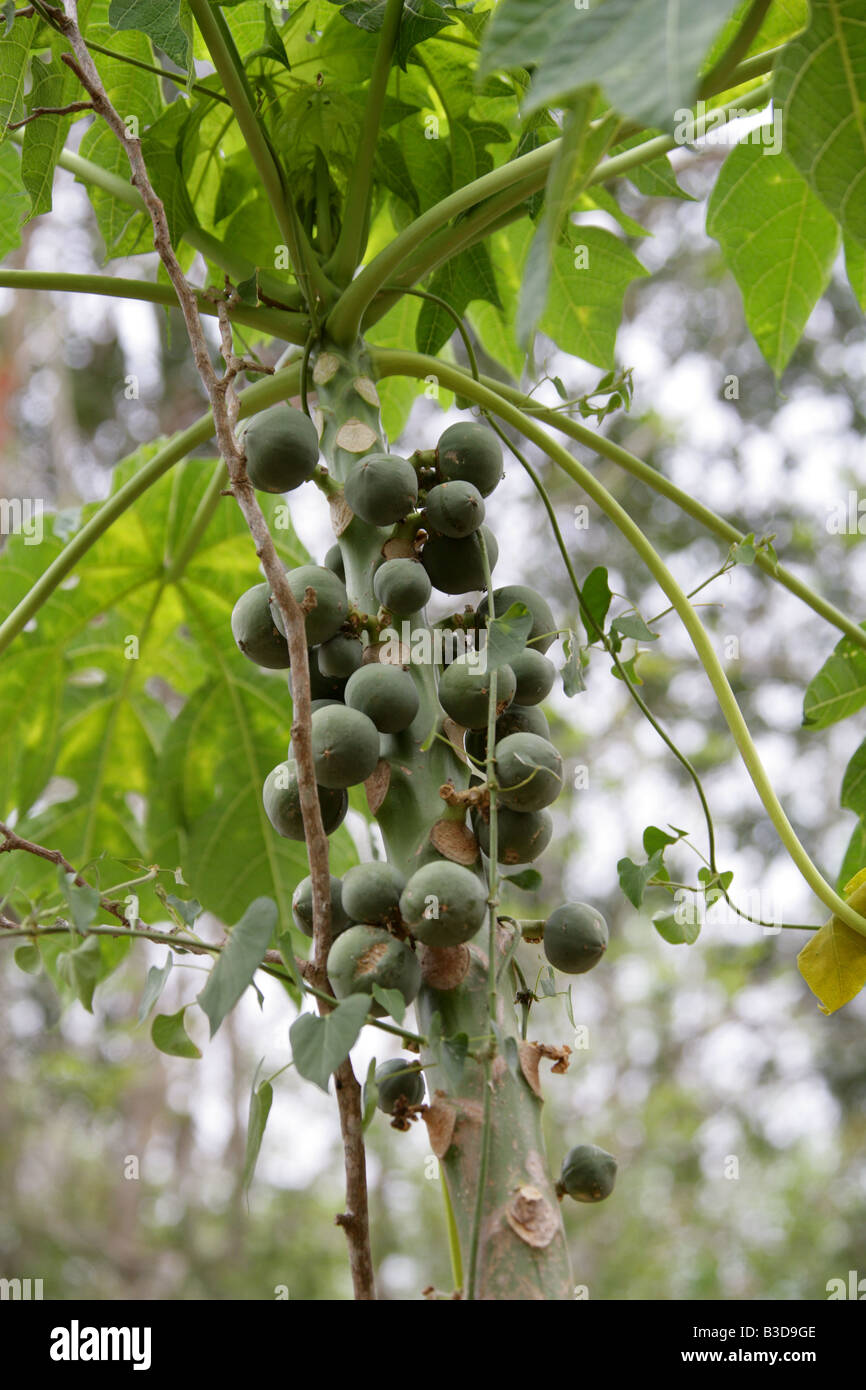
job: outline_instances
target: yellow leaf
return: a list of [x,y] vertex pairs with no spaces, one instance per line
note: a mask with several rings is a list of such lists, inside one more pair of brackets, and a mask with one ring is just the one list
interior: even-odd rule
[[[821,1011],[829,1015],[854,998],[866,984],[866,938],[833,915],[815,934],[797,956],[797,962],[802,977],[818,999]],[[862,914],[866,908],[866,870],[861,870],[846,886],[846,900],[854,909]]]

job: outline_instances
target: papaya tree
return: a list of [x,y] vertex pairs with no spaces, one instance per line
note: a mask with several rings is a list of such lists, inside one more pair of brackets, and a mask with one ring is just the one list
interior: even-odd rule
[[[260,971],[280,981],[296,1071],[336,1099],[346,1159],[345,1231],[356,1298],[374,1298],[363,1133],[383,1113],[398,1132],[425,1123],[444,1181],[457,1298],[566,1299],[574,1292],[563,1220],[570,1199],[594,1203],[615,1193],[616,1159],[585,1133],[553,1169],[543,1141],[544,1066],[566,1073],[569,1048],[527,1036],[532,1006],[604,959],[609,928],[594,905],[568,901],[542,917],[525,908],[541,881],[534,863],[556,849],[553,806],[568,780],[542,707],[557,681],[575,698],[604,662],[691,778],[704,824],[697,883],[677,884],[664,864],[686,831],[648,827],[643,864],[611,852],[625,896],[638,908],[651,885],[672,898],[654,925],[672,945],[695,941],[698,906],[731,897],[699,775],[647,706],[636,662],[660,634],[633,605],[614,615],[606,570],[583,571],[579,550],[564,537],[544,477],[557,469],[580,505],[627,542],[685,631],[777,839],[831,919],[807,939],[800,970],[827,1012],[843,1005],[866,981],[862,751],[847,773],[842,799],[860,818],[836,886],[826,881],[780,806],[703,618],[652,538],[592,470],[600,456],[692,518],[719,549],[713,579],[745,563],[823,618],[835,649],[806,692],[805,722],[818,730],[866,702],[865,628],[785,567],[769,536],[745,534],[601,429],[639,390],[615,349],[625,293],[647,271],[629,245],[643,230],[623,208],[622,190],[686,203],[675,156],[685,147],[699,160],[724,131],[730,146],[708,201],[707,224],[741,290],[747,322],[772,372],[781,377],[843,249],[852,292],[866,304],[866,194],[863,181],[866,36],[855,0],[747,0],[672,6],[665,0],[374,0],[226,1],[38,0],[5,7],[0,56],[0,242],[13,262],[23,221],[52,213],[54,170],[69,170],[86,191],[106,250],[104,275],[4,267],[2,288],[106,296],[159,305],[187,344],[207,406],[192,425],[118,463],[107,501],[45,516],[34,498],[4,498],[0,699],[3,714],[2,931],[23,971],[41,971],[85,1009],[138,937],[168,948],[148,974],[140,1017],[151,1016],[177,956],[212,958],[206,985],[178,1013],[153,1016],[154,1046],[195,1060],[184,1013],[200,1007],[213,1035]],[[493,493],[510,469],[526,472],[550,524],[550,552],[569,577],[572,610],[555,614],[541,585],[498,583]],[[315,489],[328,501],[334,542],[324,555],[305,554],[290,518]],[[554,348],[601,372],[594,390],[573,399],[538,363]],[[350,1053],[363,1028],[400,1040],[404,1052],[356,1076]],[[252,1172],[274,1096],[274,1078],[254,1079],[246,1167]],[[423,439],[404,429],[419,393],[456,417]],[[372,830],[362,861],[343,824],[350,809]],[[227,925],[220,942],[199,930],[203,910]]]

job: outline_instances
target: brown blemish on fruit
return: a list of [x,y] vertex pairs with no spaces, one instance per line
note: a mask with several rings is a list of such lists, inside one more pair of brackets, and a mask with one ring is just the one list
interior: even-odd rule
[[389,943],[377,942],[369,946],[357,960],[355,975],[364,975],[373,973],[387,951]]

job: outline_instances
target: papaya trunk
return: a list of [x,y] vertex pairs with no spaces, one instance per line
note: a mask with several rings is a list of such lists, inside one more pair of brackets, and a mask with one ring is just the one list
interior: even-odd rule
[[[498,998],[498,1022],[501,1040],[513,1039],[508,1062],[501,1054],[493,1057],[491,1071],[490,1143],[477,1254],[475,1296],[482,1299],[570,1299],[572,1279],[560,1211],[546,1163],[541,1126],[542,1101],[527,1078],[533,1074],[533,1045],[520,1045],[510,981],[504,979]],[[431,1106],[426,1116],[431,1144],[443,1168],[458,1231],[464,1271],[469,1269],[483,1143],[484,1053],[489,1037],[486,948],[475,944],[451,951],[421,948],[424,983],[416,1005],[422,1033],[438,1032],[445,1041],[465,1034],[470,1050],[460,1073],[442,1065],[442,1044],[431,1046],[423,1055]],[[457,788],[467,787],[470,773],[443,733],[430,631],[418,616],[394,627],[412,655],[410,669],[420,694],[419,713],[407,732],[383,739],[383,765],[369,790],[390,860],[405,876],[440,854],[429,839],[432,826],[463,816],[443,802],[438,790],[448,780]],[[321,448],[334,481],[342,484],[354,463],[366,453],[384,448],[376,391],[361,343],[350,351],[328,346],[316,357],[313,379],[323,420]],[[339,495],[332,499],[332,512],[343,558],[350,603],[363,614],[377,615],[371,580],[390,531],[347,516]],[[443,970],[467,964],[469,970],[455,987],[443,988]]]

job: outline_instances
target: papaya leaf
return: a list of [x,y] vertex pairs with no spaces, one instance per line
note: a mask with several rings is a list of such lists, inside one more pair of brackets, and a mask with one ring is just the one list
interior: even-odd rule
[[855,874],[866,865],[866,819],[860,818],[857,823],[850,838],[836,882],[836,888],[841,894],[844,886],[851,878]]
[[270,1080],[264,1080],[257,1087],[254,1079],[250,1097],[245,1154],[241,1182],[242,1191],[248,1191],[254,1174],[273,1100],[273,1089]]
[[7,140],[0,144],[0,254],[3,258],[20,244],[20,228],[28,213],[28,196],[22,181],[22,157],[16,146]]
[[852,238],[847,236],[844,239],[846,271],[849,283],[861,309],[866,313],[866,247]]
[[[857,995],[866,984],[866,938],[834,915],[811,938],[797,956],[797,964],[803,979],[818,999],[821,1012],[828,1015],[835,1012]],[[866,884],[860,883],[846,898],[852,908],[863,914],[866,907]]]
[[255,972],[262,961],[278,919],[277,909],[273,899],[264,897],[253,900],[239,922],[230,929],[227,941],[210,972],[206,985],[198,996],[198,1003],[209,1019],[212,1038],[226,1015],[233,1009],[253,978]]
[[804,699],[803,726],[813,729],[822,729],[857,712],[866,702],[866,652],[844,637],[836,646],[833,652],[807,687]]
[[866,161],[866,32],[860,0],[811,0],[811,23],[804,32],[787,44],[774,67],[774,100],[780,104],[786,154],[831,215],[840,222],[845,232],[861,244],[866,243],[866,185],[863,178]]
[[[599,566],[590,571],[581,588],[584,607],[600,633],[604,632],[606,617],[612,597],[608,582],[608,573],[606,568]],[[587,628],[587,636],[590,641],[597,640],[597,633]]]
[[149,968],[137,1015],[139,1024],[143,1023],[157,1002],[161,994],[172,968],[173,962],[172,954],[168,950],[164,964],[161,967],[154,965]]
[[[725,259],[742,292],[747,323],[762,353],[777,377],[781,375],[800,339],[813,307],[828,286],[839,243],[839,227],[788,156],[780,152],[768,157],[765,148],[747,141],[736,146],[723,164],[708,205],[706,231],[721,244]],[[772,240],[765,235],[768,226],[774,227]]]
[[39,18],[16,16],[0,46],[0,142],[4,138],[9,124],[22,119],[25,113],[25,95],[29,81],[31,51],[36,41],[41,22]]
[[622,313],[624,294],[633,279],[647,276],[648,272],[621,239],[605,229],[584,225],[567,225],[562,240],[554,247],[547,304],[538,324],[539,329],[565,351],[603,368],[614,368],[616,336]]
[[[28,219],[50,211],[52,206],[52,190],[55,168],[72,121],[72,115],[44,115],[29,122],[25,129],[21,163],[22,180],[31,200]],[[30,110],[63,107],[79,98],[81,93],[76,77],[66,65],[60,62],[57,54],[52,53],[50,62],[46,63],[34,57],[31,67],[32,85],[28,102]]]
[[345,999],[329,1014],[322,1018],[310,1013],[302,1013],[293,1022],[290,1029],[290,1040],[294,1062],[299,1074],[327,1093],[329,1077],[345,1060],[363,1028],[369,1009],[369,996],[362,994],[352,994]]
[[117,30],[137,30],[143,32],[177,64],[186,70],[190,60],[190,47],[189,18],[184,0],[111,0],[108,13],[109,23]]
[[202,1055],[201,1051],[188,1035],[185,1028],[184,1015],[188,1004],[173,1015],[156,1015],[151,1028],[151,1038],[157,1049],[168,1055],[198,1060]]

